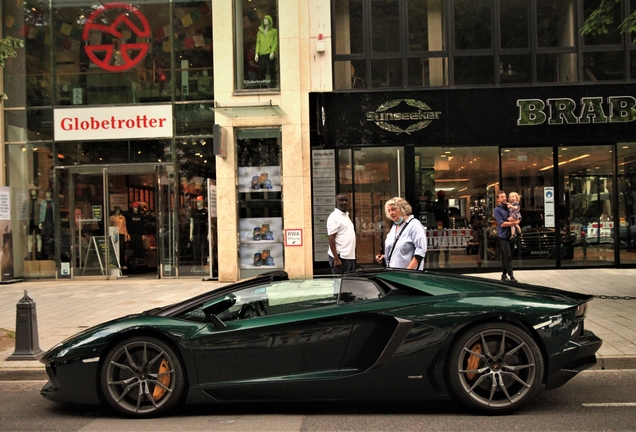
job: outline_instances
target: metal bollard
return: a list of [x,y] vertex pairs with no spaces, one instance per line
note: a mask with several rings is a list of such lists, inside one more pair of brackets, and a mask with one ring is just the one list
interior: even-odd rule
[[16,340],[14,353],[9,356],[6,360],[37,360],[42,351],[39,347],[36,310],[35,302],[27,296],[27,292],[25,289],[23,298],[16,305],[17,310],[16,321]]

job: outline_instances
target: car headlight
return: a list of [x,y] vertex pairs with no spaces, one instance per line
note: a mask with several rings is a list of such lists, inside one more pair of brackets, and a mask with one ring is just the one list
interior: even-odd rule
[[575,319],[582,319],[586,316],[589,303],[590,302],[585,302],[587,303],[580,304],[577,306],[575,314]]

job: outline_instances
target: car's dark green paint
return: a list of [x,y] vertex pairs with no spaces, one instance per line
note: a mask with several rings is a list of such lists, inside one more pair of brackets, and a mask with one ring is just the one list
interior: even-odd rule
[[[461,390],[449,387],[449,376],[469,366],[450,364],[448,357],[460,336],[483,324],[498,331],[503,341],[510,345],[514,338],[505,339],[507,330],[497,330],[497,323],[505,323],[536,342],[544,369],[530,366],[532,370],[545,371],[538,379],[549,387],[562,385],[579,371],[592,366],[601,341],[582,327],[583,316],[574,315],[578,306],[591,300],[590,296],[522,284],[506,284],[462,276],[394,270],[380,270],[304,281],[287,281],[286,274],[279,272],[234,284],[180,303],[111,321],[89,329],[63,342],[46,353],[41,361],[45,363],[51,380],[41,392],[46,398],[61,402],[98,403],[106,397],[99,380],[106,372],[104,356],[117,344],[141,336],[165,342],[180,357],[172,362],[182,364],[187,381],[185,393],[177,396],[191,402],[282,400],[414,400],[448,399]],[[492,372],[502,364],[508,377],[525,360],[518,355],[534,355],[525,348],[506,346],[507,354],[486,368]],[[487,411],[508,412],[527,402],[521,395],[519,401],[502,407],[476,406]],[[498,336],[481,346],[497,352]],[[280,293],[291,293],[299,298],[286,297]]]

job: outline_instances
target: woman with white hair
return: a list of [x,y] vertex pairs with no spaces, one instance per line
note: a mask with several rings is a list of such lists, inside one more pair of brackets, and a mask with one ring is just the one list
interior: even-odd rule
[[376,256],[376,261],[383,264],[387,267],[394,268],[413,269],[424,270],[424,259],[427,249],[426,230],[419,221],[412,214],[412,207],[407,201],[400,197],[394,197],[386,202],[385,207],[385,213],[388,218],[392,220],[394,224],[387,234],[385,242],[384,253]]

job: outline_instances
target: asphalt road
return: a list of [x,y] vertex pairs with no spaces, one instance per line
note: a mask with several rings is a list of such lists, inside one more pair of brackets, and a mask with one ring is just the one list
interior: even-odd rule
[[213,405],[186,407],[170,416],[156,419],[134,420],[117,417],[99,407],[65,406],[45,400],[39,394],[43,381],[26,381],[0,382],[0,431],[153,431],[304,431],[443,431],[497,430],[520,431],[633,431],[636,424],[636,393],[633,388],[636,377],[636,370],[622,370],[606,371],[597,370],[584,372],[560,389],[542,392],[530,405],[514,414],[506,416],[483,416],[468,413],[452,403],[439,403],[420,405],[346,403],[285,404]]

